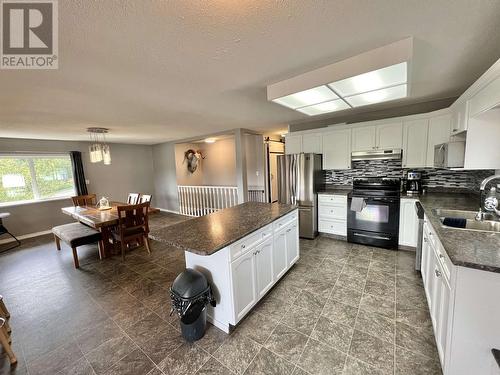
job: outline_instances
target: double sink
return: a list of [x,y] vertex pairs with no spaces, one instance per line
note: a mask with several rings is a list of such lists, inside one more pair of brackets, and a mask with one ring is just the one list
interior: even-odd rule
[[433,213],[438,216],[442,226],[448,228],[465,230],[489,232],[500,232],[500,223],[494,214],[488,213],[483,213],[483,220],[480,221],[476,220],[477,211],[468,211],[445,209],[432,209]]

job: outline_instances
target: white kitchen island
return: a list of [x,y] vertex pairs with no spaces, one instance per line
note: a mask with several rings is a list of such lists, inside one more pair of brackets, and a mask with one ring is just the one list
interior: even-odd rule
[[185,252],[186,267],[198,270],[206,276],[211,284],[217,305],[208,307],[208,320],[223,331],[229,333],[230,327],[236,325],[299,259],[298,214],[296,207],[290,205],[249,202],[219,212],[190,220],[152,233],[154,239],[182,248]]

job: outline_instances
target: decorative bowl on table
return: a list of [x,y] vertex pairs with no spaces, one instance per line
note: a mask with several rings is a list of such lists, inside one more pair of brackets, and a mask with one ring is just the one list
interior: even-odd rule
[[109,200],[105,197],[102,197],[99,201],[97,205],[98,209],[101,210],[108,210],[112,208],[109,204]]

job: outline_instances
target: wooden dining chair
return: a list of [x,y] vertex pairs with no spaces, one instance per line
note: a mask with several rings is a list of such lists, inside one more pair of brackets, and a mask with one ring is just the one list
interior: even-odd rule
[[74,196],[72,197],[73,205],[76,206],[92,206],[96,205],[97,201],[96,200],[96,194],[90,194],[86,195]]
[[17,359],[14,352],[13,352],[11,344],[12,344],[11,333],[12,331],[8,322],[9,318],[10,318],[10,314],[8,310],[3,301],[3,298],[0,294],[0,347],[4,347],[3,348],[9,358],[11,365],[14,365],[17,361]]
[[125,257],[125,252],[128,246],[133,243],[144,244],[148,252],[151,253],[148,235],[149,231],[148,218],[149,202],[141,203],[140,204],[123,206],[118,206],[117,210],[119,222],[116,228],[112,233],[113,242],[116,248],[120,242],[122,261]]
[[152,198],[152,195],[148,194],[141,194],[139,201],[139,203],[142,203],[151,202]]
[[141,193],[129,193],[128,196],[127,200],[127,204],[134,205],[141,203],[140,200]]

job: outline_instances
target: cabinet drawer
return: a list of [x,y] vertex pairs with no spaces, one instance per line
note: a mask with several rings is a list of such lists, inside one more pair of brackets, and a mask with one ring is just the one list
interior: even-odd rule
[[443,272],[448,283],[450,283],[452,266],[452,263],[447,254],[444,248],[438,238],[435,232],[433,227],[427,222],[427,218],[424,227],[424,231],[427,235],[427,237],[435,254],[437,259],[438,259]]
[[319,207],[319,216],[320,218],[333,219],[347,220],[347,209],[345,205],[338,205],[328,204],[330,205],[321,204]]
[[330,204],[343,205],[347,207],[347,196],[337,195],[322,194],[318,195],[318,200],[321,205],[321,203]]
[[452,263],[443,247],[439,241],[438,240],[437,244],[434,249],[437,258],[441,269],[444,274],[446,280],[447,280],[448,284],[450,284],[451,280],[451,271]]
[[257,244],[266,239],[272,237],[272,224],[270,224],[236,242],[230,246],[231,260],[234,260],[244,254],[250,249]]
[[347,224],[346,220],[325,219],[321,218],[319,220],[319,232],[327,233],[332,234],[344,236],[347,236]]
[[275,221],[274,220],[273,226],[275,231],[277,231],[281,229],[289,223],[295,221],[298,217],[298,213],[296,209],[294,212],[283,217]]

